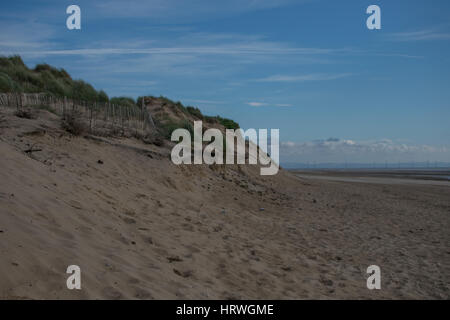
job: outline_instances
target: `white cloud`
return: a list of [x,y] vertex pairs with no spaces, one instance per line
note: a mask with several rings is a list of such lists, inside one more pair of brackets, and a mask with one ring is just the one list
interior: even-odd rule
[[346,161],[353,162],[362,162],[407,161],[425,161],[429,160],[436,161],[450,161],[450,148],[446,146],[420,145],[407,144],[394,141],[387,139],[364,141],[358,141],[347,139],[330,138],[325,140],[317,140],[299,143],[290,141],[280,143],[280,150],[283,161],[294,162],[305,162],[309,161],[328,162],[342,162]]
[[349,73],[330,74],[314,73],[316,74],[296,75],[295,76],[289,75],[275,75],[255,80],[255,81],[260,82],[294,82],[317,81],[325,81],[334,80],[351,76],[353,74]]
[[247,102],[247,104],[253,107],[258,107],[265,106],[268,104],[261,102]]

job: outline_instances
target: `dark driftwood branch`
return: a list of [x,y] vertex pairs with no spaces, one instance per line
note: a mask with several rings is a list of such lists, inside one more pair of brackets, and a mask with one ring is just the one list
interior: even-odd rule
[[31,154],[33,152],[38,152],[43,150],[41,149],[34,149],[35,144],[34,144],[28,149],[23,151],[26,153],[30,153]]
[[24,151],[26,153],[38,152],[43,150],[41,149],[33,149],[31,148]]

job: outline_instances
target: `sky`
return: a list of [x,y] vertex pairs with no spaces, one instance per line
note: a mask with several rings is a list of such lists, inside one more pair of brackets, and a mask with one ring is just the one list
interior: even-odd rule
[[[276,128],[280,130],[281,162],[373,162],[450,161],[450,1],[446,0],[347,0],[343,1],[327,0],[190,0],[69,1],[61,0],[27,1],[0,2],[0,55],[20,54],[29,67],[44,62],[65,69],[75,78],[85,80],[112,96],[163,95],[187,105],[197,106],[204,114],[231,117],[244,128]],[[68,30],[66,26],[66,9],[71,3],[81,7],[81,30]],[[366,25],[368,6],[375,4],[381,8],[381,30],[369,30]]]

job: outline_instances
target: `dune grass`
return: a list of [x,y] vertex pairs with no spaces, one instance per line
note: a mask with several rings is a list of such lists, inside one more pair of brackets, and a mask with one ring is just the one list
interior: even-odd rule
[[[110,99],[104,90],[97,90],[90,84],[82,80],[77,80],[73,79],[66,70],[56,68],[47,64],[38,64],[32,69],[27,67],[20,56],[15,55],[7,57],[0,56],[0,92],[37,93],[44,93],[59,97],[65,97],[77,100],[91,102],[110,102],[113,104],[132,107],[141,106],[143,97],[140,97],[136,100],[130,97],[113,97]],[[217,123],[221,124],[228,129],[239,129],[239,124],[232,120],[218,116],[205,116],[198,108],[191,106],[185,106],[180,102],[175,102],[164,96],[160,96],[159,98],[163,105],[172,105],[188,115],[190,115],[197,119],[210,123]],[[167,137],[177,128],[185,128],[192,131],[192,124],[185,121],[179,123],[172,121],[168,121],[164,123],[159,123],[163,135]]]

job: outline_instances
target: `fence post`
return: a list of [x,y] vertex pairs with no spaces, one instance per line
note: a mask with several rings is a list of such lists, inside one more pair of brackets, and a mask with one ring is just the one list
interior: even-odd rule
[[115,119],[116,115],[115,104],[112,104],[111,107],[112,107],[111,110],[112,126],[113,130],[115,130]]
[[123,106],[119,106],[120,110],[121,123],[122,129],[122,135],[124,135],[124,113]]
[[152,116],[150,112],[147,108],[144,108],[143,111],[143,115],[145,119],[144,118],[145,125],[148,121],[152,127],[153,130],[156,130],[156,127],[153,120]]
[[145,96],[142,97],[141,106],[141,114],[142,124],[142,128],[143,132],[145,132],[146,126],[144,114],[145,100]]
[[90,130],[92,133],[92,123],[93,109],[95,106],[95,102],[92,104],[90,104],[90,109],[89,107],[90,111],[89,109],[90,113],[90,116],[89,114],[90,120],[89,120],[90,122]]

